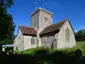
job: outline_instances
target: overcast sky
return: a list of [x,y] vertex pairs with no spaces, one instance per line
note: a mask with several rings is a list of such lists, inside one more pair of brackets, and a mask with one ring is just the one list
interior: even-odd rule
[[[9,13],[12,14],[14,22],[16,26],[15,30],[15,34],[16,36],[19,25],[31,26],[30,25],[31,20],[30,22],[30,16],[33,11],[35,11],[35,5],[37,8],[41,7],[46,9],[52,12],[53,14],[53,23],[55,23],[62,20],[66,19],[66,17],[68,17],[75,31],[79,31],[77,30],[85,28],[85,1],[83,0],[14,0],[14,5],[10,8],[8,10]],[[36,1],[36,5],[35,3]]]

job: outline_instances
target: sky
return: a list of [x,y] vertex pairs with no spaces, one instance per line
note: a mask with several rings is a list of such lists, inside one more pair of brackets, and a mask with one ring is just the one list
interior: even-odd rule
[[19,25],[24,25],[30,27],[31,22],[30,18],[31,20],[30,14],[31,16],[31,13],[35,11],[35,7],[38,8],[40,7],[45,9],[48,10],[53,13],[53,24],[57,23],[58,22],[67,18],[67,16],[70,21],[72,25],[75,32],[81,29],[85,29],[85,1],[83,0],[14,0],[14,6],[13,4],[11,8],[8,8],[8,13],[10,13],[13,17],[14,24],[16,25],[15,32],[14,33],[16,36],[18,29]]

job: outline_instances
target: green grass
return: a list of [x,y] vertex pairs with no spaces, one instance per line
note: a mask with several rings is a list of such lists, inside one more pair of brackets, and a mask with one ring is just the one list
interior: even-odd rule
[[77,41],[76,44],[77,45],[72,48],[67,48],[62,50],[65,50],[70,53],[70,52],[75,51],[78,49],[80,49],[82,51],[82,55],[85,56],[85,41]]
[[80,49],[82,51],[82,55],[85,56],[85,41],[79,41],[75,44],[77,45],[73,48],[76,49]]
[[77,50],[78,49],[85,50],[85,41],[78,41],[76,45]]

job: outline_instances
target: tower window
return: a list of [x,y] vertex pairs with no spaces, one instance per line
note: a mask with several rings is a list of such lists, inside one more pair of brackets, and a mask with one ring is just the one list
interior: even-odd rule
[[48,19],[49,18],[45,17],[45,21],[48,21]]

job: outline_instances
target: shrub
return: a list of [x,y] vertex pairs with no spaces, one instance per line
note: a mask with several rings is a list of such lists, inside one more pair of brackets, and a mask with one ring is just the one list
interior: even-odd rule
[[[34,56],[35,55],[39,56],[42,55],[48,55],[61,56],[67,55],[68,57],[68,55],[73,56],[75,54],[75,50],[73,49],[68,49],[70,48],[66,49],[60,49],[62,50],[52,49],[39,47],[38,48],[34,48],[28,49],[24,51],[23,50],[23,54],[26,54]],[[16,51],[17,54],[21,54],[21,52],[20,51]]]

